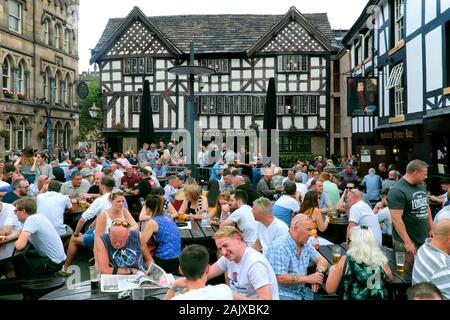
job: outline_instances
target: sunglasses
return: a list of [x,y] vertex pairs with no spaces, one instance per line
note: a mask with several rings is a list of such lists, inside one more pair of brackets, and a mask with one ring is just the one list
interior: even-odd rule
[[112,226],[123,226],[127,228],[130,226],[130,223],[126,221],[123,221],[117,220],[112,222]]

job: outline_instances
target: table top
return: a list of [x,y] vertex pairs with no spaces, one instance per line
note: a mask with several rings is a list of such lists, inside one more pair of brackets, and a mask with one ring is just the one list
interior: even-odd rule
[[[61,288],[54,291],[42,297],[40,300],[118,300],[118,292],[101,292],[100,289],[91,290],[91,285],[90,280],[81,282],[77,287],[72,284],[66,284]],[[146,297],[152,297],[156,299],[162,299],[167,291],[164,287],[160,289],[146,289],[145,292]]]
[[[201,221],[199,220],[191,220],[191,228],[190,230],[186,229],[182,229],[180,230],[181,240],[184,241],[190,241],[195,240],[193,241],[206,240],[211,240],[216,231],[219,229],[219,226],[213,225],[211,225],[211,228],[206,228],[201,226]],[[176,220],[176,222],[185,222],[182,220]]]
[[349,221],[348,220],[348,216],[346,215],[344,216],[340,216],[334,221],[332,221],[330,220],[329,224],[334,225],[348,225]]
[[[388,264],[393,274],[393,278],[391,284],[395,286],[400,285],[411,286],[412,280],[412,273],[414,261],[414,257],[410,254],[406,254],[405,263],[405,271],[401,272],[397,271],[396,267],[395,254],[395,250],[387,247],[382,247],[382,249],[388,259]],[[319,251],[324,258],[332,265],[332,245],[327,246],[320,246]],[[340,244],[342,255],[346,254],[348,247],[347,243]]]

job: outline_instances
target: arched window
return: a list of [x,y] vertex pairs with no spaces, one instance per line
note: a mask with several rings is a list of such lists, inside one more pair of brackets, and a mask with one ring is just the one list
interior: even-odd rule
[[5,90],[9,91],[10,89],[10,85],[11,73],[9,61],[6,57],[4,61],[3,60],[2,73],[2,86],[3,90]]
[[22,150],[25,146],[25,134],[26,130],[24,121],[22,120],[19,124],[14,130],[15,134],[16,148],[20,150]]
[[67,122],[66,125],[64,127],[63,143],[63,147],[67,149],[68,150],[70,149],[71,141],[71,131],[70,126]]
[[50,44],[49,22],[48,19],[45,19],[43,25],[43,39],[45,44],[48,45]]
[[14,89],[14,93],[17,94],[25,94],[25,72],[24,67],[22,62],[20,62],[16,70],[15,69]]
[[56,103],[57,85],[57,79],[55,75],[55,78],[51,78],[50,81],[50,103]]
[[68,29],[65,29],[64,32],[64,44],[63,48],[65,52],[69,53],[69,48],[70,50],[69,46],[70,32]]
[[56,48],[56,49],[60,49],[60,38],[61,28],[57,23],[55,26],[55,44],[54,44]]
[[9,136],[5,138],[5,150],[9,150],[11,149],[13,136],[12,133],[13,133],[11,120],[9,119],[7,119],[5,125],[5,130],[9,132]]
[[49,97],[48,92],[49,75],[47,71],[45,71],[43,75],[43,98],[47,98]]

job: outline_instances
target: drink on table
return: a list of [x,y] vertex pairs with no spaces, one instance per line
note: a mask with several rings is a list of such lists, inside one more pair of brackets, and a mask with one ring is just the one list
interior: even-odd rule
[[89,267],[90,272],[91,288],[92,290],[96,290],[100,288],[100,271],[98,267],[96,266],[93,266]]
[[77,212],[78,208],[78,200],[76,198],[72,198],[71,200],[72,204],[72,212]]
[[79,200],[79,202],[80,210],[84,212],[87,208],[87,204],[86,200]]
[[340,260],[341,256],[341,250],[340,246],[336,245],[332,247],[332,258],[333,264],[337,264]]
[[404,267],[405,261],[405,252],[396,252],[396,261],[397,271],[399,272],[403,272],[405,271]]
[[180,220],[185,220],[186,216],[185,218],[185,213],[179,213],[178,218]]

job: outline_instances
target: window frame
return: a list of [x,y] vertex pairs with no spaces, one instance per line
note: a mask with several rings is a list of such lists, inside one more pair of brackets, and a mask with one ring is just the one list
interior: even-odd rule
[[[215,70],[216,71],[212,74],[218,75],[222,74],[226,75],[230,74],[231,70],[230,66],[230,62],[228,58],[215,58],[211,59],[200,59],[200,66],[205,67],[211,68]],[[221,68],[216,69],[215,66],[219,66]]]
[[49,20],[47,19],[45,19],[43,23],[43,40],[46,45],[50,45],[50,27]]
[[70,51],[70,30],[66,28],[64,30],[63,47],[63,51],[67,53],[71,52]]
[[[23,4],[20,2],[16,0],[9,0],[8,9],[8,29],[13,32],[20,34],[22,34],[22,28],[23,8]],[[15,16],[15,15],[11,13],[11,4],[17,4],[19,10],[19,16]],[[16,30],[12,27],[11,20],[12,19],[14,19],[19,22],[17,24],[18,30]]]
[[[7,90],[10,91],[11,89],[11,67],[9,62],[7,58],[4,59],[2,66],[2,86],[3,90]],[[6,82],[6,87],[5,84],[5,80]],[[6,73],[5,75],[5,71],[6,69]],[[6,63],[6,68],[5,66]]]
[[16,95],[19,94],[25,94],[26,89],[25,86],[25,69],[22,62],[19,62],[18,66],[15,71],[14,83],[13,88],[14,86],[13,91]]
[[404,105],[405,107],[405,97],[404,92],[405,94],[405,89],[403,85],[403,77],[401,77],[400,80],[399,84],[393,88],[394,90],[394,115],[395,117],[400,116],[405,114]]
[[399,42],[404,39],[405,35],[405,23],[404,19],[405,13],[405,4],[404,0],[394,0],[394,40],[395,44]]
[[61,26],[58,24],[55,24],[55,28],[54,41],[54,47],[59,50],[60,48],[61,29]]
[[153,75],[154,73],[154,59],[151,57],[131,57],[129,58],[124,58],[123,61],[123,74],[126,75]]
[[[309,56],[304,54],[284,54],[282,55],[278,55],[277,58],[277,73],[306,73],[310,71],[310,69]],[[302,67],[297,70],[296,70],[292,68],[291,69],[287,68],[288,63],[289,64],[290,64],[296,67]],[[298,61],[292,61],[293,58],[298,58]],[[289,62],[288,61],[288,59],[292,59]],[[304,66],[306,67],[304,69],[303,66]]]

